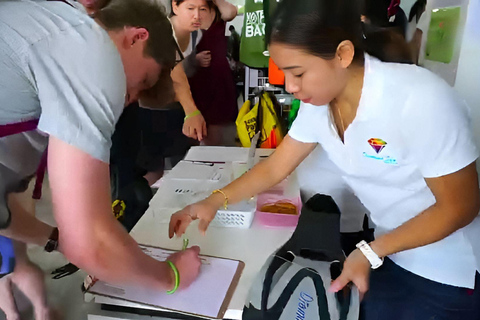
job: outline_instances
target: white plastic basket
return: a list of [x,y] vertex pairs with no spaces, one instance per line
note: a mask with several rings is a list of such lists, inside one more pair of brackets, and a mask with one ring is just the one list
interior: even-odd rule
[[246,201],[233,205],[226,210],[218,210],[216,215],[210,225],[217,227],[226,227],[249,228],[252,224],[256,209],[256,198],[247,202]]

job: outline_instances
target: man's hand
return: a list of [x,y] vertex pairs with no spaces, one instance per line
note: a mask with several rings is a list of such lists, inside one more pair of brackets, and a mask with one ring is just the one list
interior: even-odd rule
[[199,53],[196,55],[196,59],[200,66],[206,68],[206,67],[210,67],[212,57],[211,56],[211,52],[207,50],[208,51],[203,51]]
[[185,120],[183,126],[183,131],[182,129],[183,134],[191,138],[195,139],[202,142],[203,138],[207,135],[207,128],[205,120],[201,113],[197,115],[193,116]]
[[180,282],[179,289],[184,289],[188,287],[198,276],[200,271],[201,263],[199,256],[200,249],[198,246],[194,246],[185,250],[177,252],[168,257],[167,260],[171,261],[176,267],[179,273],[180,277]]
[[369,283],[369,278],[371,267],[370,263],[360,250],[356,249],[349,255],[344,264],[343,270],[341,274],[331,285],[329,291],[334,292],[338,292],[350,282],[354,283],[358,289],[360,293],[360,297],[363,298],[363,295],[368,291]]

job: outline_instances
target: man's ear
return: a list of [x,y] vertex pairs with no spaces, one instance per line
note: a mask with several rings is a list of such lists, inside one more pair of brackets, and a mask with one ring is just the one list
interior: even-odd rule
[[139,41],[143,42],[148,40],[149,36],[149,34],[148,30],[144,28],[130,27],[126,27],[125,30],[125,42],[127,47],[131,47],[136,43]]
[[352,63],[354,58],[355,52],[355,48],[353,44],[350,40],[344,40],[338,45],[336,53],[336,58],[339,59],[339,62],[343,68],[348,68]]

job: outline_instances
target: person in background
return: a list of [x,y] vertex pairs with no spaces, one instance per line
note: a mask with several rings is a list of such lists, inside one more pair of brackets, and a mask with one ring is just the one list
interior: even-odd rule
[[405,37],[408,21],[405,13],[400,6],[400,0],[362,0],[362,16],[364,17],[365,29],[368,33],[371,29],[384,28],[388,28],[398,33],[403,37]]
[[234,26],[230,25],[229,29],[231,34],[228,38],[227,55],[229,62],[230,67],[233,73],[233,76],[236,88],[236,100],[238,101],[240,95],[243,95],[244,88],[245,74],[245,66],[240,61],[240,48],[241,38],[240,34],[236,31]]
[[241,37],[240,36],[233,25],[230,25],[229,29],[230,33],[230,35],[228,38],[228,44],[227,48],[228,56],[236,62],[239,62],[239,54]]
[[142,144],[138,160],[139,166],[149,172],[144,176],[151,185],[162,177],[166,164],[166,159],[170,160],[172,166],[182,159],[190,147],[196,144],[195,140],[202,141],[206,138],[207,129],[204,117],[197,107],[191,92],[186,73],[189,67],[186,63],[190,61],[189,56],[194,50],[194,40],[197,44],[201,37],[201,33],[197,33],[201,26],[202,22],[208,16],[208,5],[206,0],[172,0],[170,19],[178,45],[184,59],[184,63],[178,63],[171,73],[174,95],[173,100],[167,102],[162,96],[158,102],[164,105],[163,110],[154,110],[140,100],[139,119],[140,123]]
[[405,31],[407,27],[405,14],[401,8],[399,0],[366,0],[362,2],[362,13],[361,18],[363,26],[363,34],[365,45],[369,49],[370,53],[379,59],[386,62],[390,62],[407,63],[411,64],[415,62],[412,52],[411,47],[406,38]]
[[480,195],[478,175],[475,164],[479,154],[474,139],[467,107],[454,90],[442,79],[425,69],[412,64],[385,63],[368,54],[369,50],[364,44],[359,10],[348,0],[282,0],[274,17],[269,40],[271,57],[286,76],[286,89],[303,102],[298,115],[288,134],[273,154],[236,180],[207,198],[171,215],[170,237],[182,235],[192,220],[199,219],[199,230],[204,233],[220,207],[238,202],[268,189],[284,179],[320,144],[334,164],[341,170],[343,179],[368,210],[375,227],[375,240],[369,243],[359,242],[356,249],[346,258],[341,275],[329,286],[329,292],[337,292],[352,281],[365,297],[365,320],[480,319]]
[[210,6],[208,14],[202,27],[205,30],[201,39],[197,46],[197,57],[198,67],[195,74],[189,78],[189,82],[194,100],[205,118],[209,135],[203,141],[204,145],[229,146],[235,146],[236,129],[235,120],[238,110],[235,85],[232,72],[227,59],[227,41],[225,36],[226,22],[233,20],[237,14],[237,7],[225,0],[213,0],[208,2]]
[[[16,241],[44,246],[46,251],[59,250],[73,263],[96,277],[111,283],[137,285],[165,291],[174,289],[175,279],[174,267],[182,274],[181,288],[187,287],[198,275],[200,264],[198,247],[172,255],[167,262],[160,262],[144,254],[136,243],[113,217],[110,199],[109,159],[110,139],[116,123],[125,106],[136,100],[140,93],[156,84],[162,69],[169,70],[175,65],[175,40],[163,7],[153,0],[112,0],[95,14],[95,20],[87,18],[85,14],[63,2],[57,1],[0,1],[0,32],[2,39],[0,46],[0,176],[0,234]],[[48,168],[54,214],[59,229],[44,224],[19,208],[9,195],[24,192],[48,146]]]
[[422,29],[427,29],[428,22],[426,18],[427,14],[424,14],[427,7],[427,0],[417,0],[412,7],[410,11],[407,30],[406,39],[410,46],[411,54],[415,63],[419,65],[419,58],[421,50],[422,45],[423,31]]

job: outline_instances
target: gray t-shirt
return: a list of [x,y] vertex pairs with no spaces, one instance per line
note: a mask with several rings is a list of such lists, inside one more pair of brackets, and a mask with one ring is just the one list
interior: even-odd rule
[[0,139],[0,228],[8,225],[9,215],[5,200],[6,194],[18,190],[24,179],[34,174],[48,142],[48,135],[52,135],[102,161],[108,162],[112,134],[116,123],[124,107],[126,88],[126,80],[120,55],[107,33],[85,14],[62,2],[30,1],[10,1],[0,0],[0,125],[22,122],[39,118],[38,130],[6,137]]

